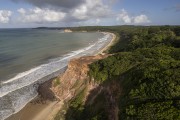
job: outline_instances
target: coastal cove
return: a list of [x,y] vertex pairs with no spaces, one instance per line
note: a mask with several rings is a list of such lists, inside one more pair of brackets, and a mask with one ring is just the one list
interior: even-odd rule
[[[61,63],[59,62],[55,62],[54,66],[59,66],[55,64],[61,64],[63,63],[64,65],[63,67],[54,69],[55,68],[50,68],[50,69],[52,73],[50,74],[45,75],[45,77],[41,79],[40,79],[36,82],[34,80],[34,82],[31,87],[33,87],[35,86],[35,89],[32,91],[33,90],[29,91],[33,93],[30,93],[35,95],[31,98],[27,98],[25,99],[30,99],[26,102],[32,101],[30,100],[37,96],[37,87],[39,85],[44,82],[47,81],[51,80],[50,79],[60,75],[62,73],[66,70],[68,62],[70,59],[77,58],[81,56],[85,56],[94,55],[98,53],[98,54],[105,50],[105,48],[111,44],[112,44],[112,39],[114,39],[114,34],[105,32],[103,32],[103,37],[98,40],[97,42],[93,43],[89,46],[85,48],[83,48],[83,50],[74,51],[75,54],[71,54],[71,53],[67,56],[65,56],[65,60],[67,60]],[[28,108],[27,112],[28,111],[30,111],[26,114],[25,112],[24,114],[27,115],[29,112],[32,113],[37,114],[42,112],[47,109],[48,110],[54,106],[58,105],[57,104],[57,101],[52,102],[50,101],[45,104],[34,104],[34,102],[31,102],[26,105],[26,103],[22,103],[24,104],[19,110],[22,108],[23,108],[20,112],[17,111],[13,113],[19,112],[13,116],[13,120],[14,120],[14,116],[21,114],[20,116],[22,116],[21,111],[23,111]],[[10,84],[11,81],[15,81],[13,79],[9,81],[5,81],[4,84],[6,85]],[[5,91],[3,94],[3,91],[6,89],[2,88],[2,92],[1,92],[2,97],[7,94]],[[37,112],[30,112],[32,110]],[[56,60],[58,59],[53,59],[53,61]],[[11,119],[12,117],[11,117],[7,119]],[[14,91],[16,91],[15,88]],[[22,107],[26,106],[25,107],[25,108]],[[38,109],[35,108],[39,107],[38,108]],[[60,61],[62,60],[61,58]],[[1,86],[3,87],[2,84]],[[31,119],[32,115],[30,118]],[[63,34],[62,32],[61,34]],[[44,65],[43,67],[45,67]],[[27,89],[26,87],[25,89]],[[34,94],[35,92],[36,94]],[[1,100],[3,100],[2,98]],[[2,111],[1,113],[3,113]],[[3,118],[2,116],[1,118]]]

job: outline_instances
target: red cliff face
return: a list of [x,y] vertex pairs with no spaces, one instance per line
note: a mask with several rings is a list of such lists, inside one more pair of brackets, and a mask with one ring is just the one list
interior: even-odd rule
[[[108,115],[109,120],[118,120],[118,111],[119,111],[117,102],[119,98],[116,96],[120,96],[121,91],[121,87],[115,82],[111,82],[108,84],[100,85],[96,83],[90,82],[90,78],[88,76],[89,67],[88,65],[98,60],[103,59],[109,56],[110,55],[99,55],[95,56],[90,56],[73,59],[69,62],[67,70],[60,76],[58,78],[51,80],[53,81],[48,81],[39,87],[41,92],[40,92],[42,97],[43,96],[46,98],[56,98],[62,101],[68,101],[72,99],[77,97],[81,92],[85,90],[85,96],[83,99],[83,104],[89,106],[87,105],[91,105],[95,104],[96,105],[94,102],[99,95],[104,95],[104,101],[99,101],[104,103],[103,104],[103,105],[99,107],[104,109]],[[49,92],[45,91],[49,90]]]
[[[96,56],[89,56],[73,59],[69,62],[68,67],[64,74],[60,76],[55,80],[58,80],[59,85],[56,86],[52,85],[52,87],[51,89],[55,95],[58,99],[63,100],[70,99],[78,93],[78,91],[82,89],[89,84],[88,72],[89,68],[88,65],[95,61],[102,59],[107,57],[109,55],[98,55]],[[88,88],[91,89],[91,88],[92,87]],[[52,83],[54,84],[56,83]]]

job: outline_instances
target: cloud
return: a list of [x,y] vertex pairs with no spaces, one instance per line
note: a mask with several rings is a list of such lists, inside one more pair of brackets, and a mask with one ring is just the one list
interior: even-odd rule
[[83,0],[13,0],[11,1],[18,2],[26,2],[34,5],[38,7],[42,7],[53,6],[67,8],[71,8],[69,9],[76,7],[80,5],[85,1]]
[[150,23],[150,22],[149,18],[145,15],[143,14],[136,16],[130,16],[126,10],[124,9],[122,9],[120,13],[121,14],[118,14],[116,19],[117,21],[121,21],[126,24],[139,24]]
[[0,10],[0,23],[9,23],[11,15],[12,15],[12,12],[8,10]]
[[[96,21],[97,19],[106,18],[112,16],[113,13],[109,5],[104,2],[104,0],[82,0],[77,0],[76,2],[70,0],[64,1],[66,0],[59,0],[58,4],[55,6],[59,6],[59,8],[57,7],[44,6],[42,7],[37,7],[29,9],[25,9],[21,8],[17,10],[20,15],[19,20],[21,22],[41,23],[50,22],[63,22],[61,21],[68,23],[75,23],[89,21],[89,20]],[[15,1],[19,1],[19,2],[23,1],[30,2],[37,6],[39,6],[37,0],[12,0]],[[48,4],[53,5],[58,1],[56,0],[44,0],[44,4]],[[73,5],[68,5],[64,6],[70,8],[68,9],[62,9],[61,6],[66,3],[67,4],[77,3],[71,7],[68,6],[72,6]],[[61,5],[57,5],[61,3],[63,3]],[[39,1],[43,1],[43,0],[39,0]],[[111,0],[109,1],[113,1],[115,0]],[[52,1],[50,2],[47,1]]]
[[17,10],[19,12],[20,16],[18,20],[21,22],[28,23],[40,23],[53,22],[57,22],[62,21],[65,17],[66,15],[67,14],[60,11],[57,11],[51,10],[47,8],[43,9],[36,7],[35,8],[26,10],[26,9],[21,8]]
[[98,26],[101,21],[100,19],[96,19],[96,22],[95,22]]
[[132,19],[134,19],[134,23],[137,24],[145,23],[149,23],[150,21],[147,16],[142,14],[142,15],[137,16]]
[[72,10],[71,11],[71,16],[78,20],[86,20],[96,18],[94,19],[101,18],[102,18],[110,16],[112,12],[109,6],[105,4],[104,4],[102,0],[86,0],[86,2],[78,7]]
[[122,21],[127,24],[131,23],[132,21],[132,17],[131,19],[127,12],[123,9],[122,9],[120,14],[118,15],[116,20],[118,21]]

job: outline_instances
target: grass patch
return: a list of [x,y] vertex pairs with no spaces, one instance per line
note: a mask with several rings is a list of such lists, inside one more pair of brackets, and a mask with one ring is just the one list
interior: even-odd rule
[[59,111],[54,118],[54,120],[65,120],[65,116],[66,112],[69,107],[69,102],[64,101],[64,103],[62,107]]
[[59,78],[55,78],[53,81],[53,87],[55,87],[59,85],[60,85],[60,79]]
[[[55,120],[71,120],[78,117],[77,115],[81,114],[81,113],[83,109],[83,102],[87,92],[87,86],[84,87],[84,88],[76,90],[80,93],[77,93],[77,95],[69,101],[64,103],[63,107],[62,108],[56,115],[54,119]],[[79,88],[79,86],[80,82],[77,82],[75,83],[73,88]]]

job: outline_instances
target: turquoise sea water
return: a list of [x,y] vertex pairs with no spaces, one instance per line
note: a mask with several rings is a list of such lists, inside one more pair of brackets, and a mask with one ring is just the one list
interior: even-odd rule
[[86,55],[91,55],[95,53],[109,43],[112,37],[110,34],[106,34],[94,32],[89,33],[79,33],[81,32],[73,33],[64,33],[59,30],[51,30],[29,29],[0,29],[0,120],[2,120],[15,113],[22,109],[25,105],[37,95],[37,88],[39,84],[44,82],[58,75],[65,70],[69,60],[75,57],[78,57]]

